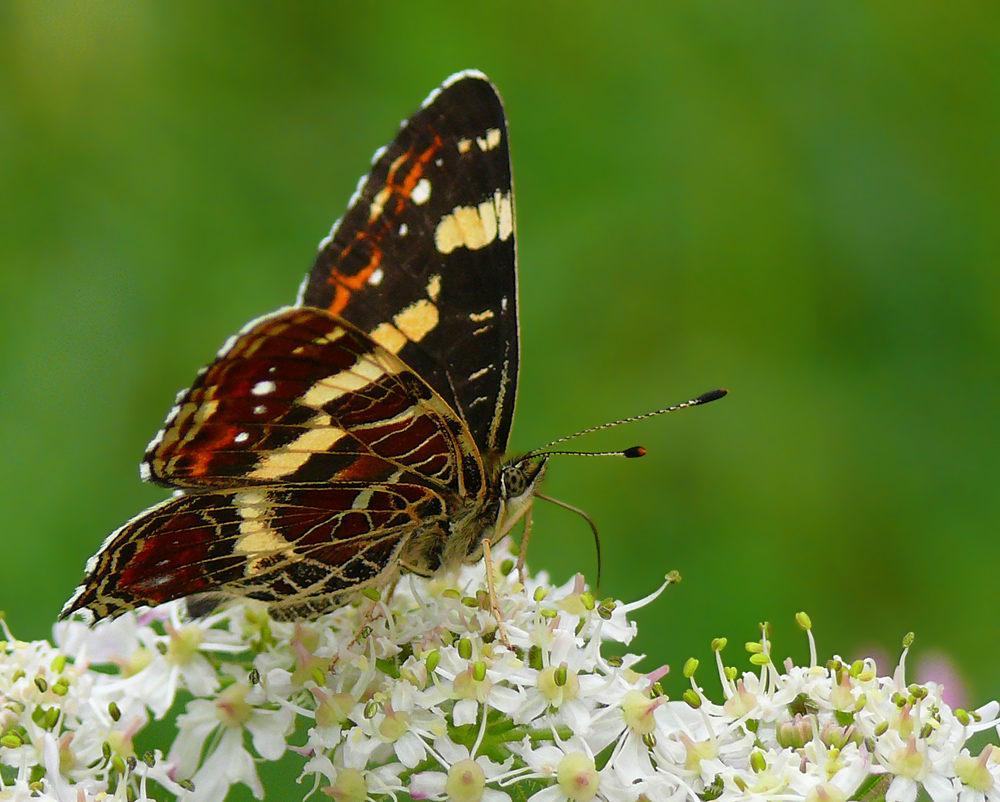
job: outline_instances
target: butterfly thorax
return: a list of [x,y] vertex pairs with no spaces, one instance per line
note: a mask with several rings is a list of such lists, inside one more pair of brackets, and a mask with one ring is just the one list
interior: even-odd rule
[[494,544],[510,533],[529,511],[536,491],[543,477],[546,461],[544,457],[525,460],[505,461],[499,457],[486,460],[486,485],[481,497],[456,499],[456,506],[449,510],[449,519],[445,527],[436,530],[426,529],[413,535],[401,552],[400,561],[405,570],[427,576],[439,571],[455,570],[465,564],[475,563],[482,558],[484,540]]

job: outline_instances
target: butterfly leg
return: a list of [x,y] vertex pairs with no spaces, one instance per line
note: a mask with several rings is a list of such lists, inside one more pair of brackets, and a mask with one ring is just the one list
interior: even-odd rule
[[509,650],[513,651],[513,648],[509,640],[500,610],[494,582],[493,563],[492,559],[490,541],[487,539],[483,539],[483,549],[490,606],[491,611],[498,625],[498,631],[502,642]]

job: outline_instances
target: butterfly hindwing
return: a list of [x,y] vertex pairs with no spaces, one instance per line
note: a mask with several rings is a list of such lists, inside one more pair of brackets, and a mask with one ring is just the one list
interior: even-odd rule
[[445,502],[428,488],[396,482],[392,485],[327,487],[290,485],[176,496],[144,512],[114,533],[87,566],[88,576],[96,580],[86,583],[66,606],[65,614],[88,607],[98,618],[111,617],[141,604],[154,605],[180,597],[247,597],[267,602],[275,618],[326,610],[346,594],[372,583],[383,584],[408,538],[420,531],[443,531]]
[[482,453],[502,453],[506,449],[513,416],[518,370],[518,314],[512,179],[506,120],[501,99],[492,84],[478,72],[459,73],[427,99],[422,108],[403,124],[393,142],[377,153],[370,173],[362,182],[349,207],[324,243],[300,294],[302,304],[324,308],[358,326],[407,363],[462,415]]

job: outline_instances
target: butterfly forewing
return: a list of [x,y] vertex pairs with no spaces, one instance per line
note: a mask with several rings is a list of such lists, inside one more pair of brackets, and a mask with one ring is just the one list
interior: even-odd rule
[[249,325],[198,378],[192,388],[182,395],[164,430],[153,440],[145,463],[151,480],[168,487],[225,488],[257,484],[417,481],[434,484],[456,496],[479,492],[482,483],[476,450],[458,418],[438,395],[397,357],[370,339],[366,334],[320,310],[294,307],[263,318]]
[[371,172],[361,184],[348,209],[324,243],[301,293],[302,304],[324,308],[354,323],[399,356],[462,415],[482,453],[502,453],[506,449],[514,411],[518,365],[518,334],[513,195],[507,125],[501,99],[489,80],[477,73],[462,73],[444,85],[400,129],[394,141],[376,155]]

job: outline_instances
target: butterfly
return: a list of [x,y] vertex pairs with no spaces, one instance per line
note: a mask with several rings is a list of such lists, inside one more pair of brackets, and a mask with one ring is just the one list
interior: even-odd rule
[[249,322],[179,396],[140,464],[143,479],[174,490],[173,497],[146,510],[111,534],[87,565],[85,580],[62,610],[62,618],[79,611],[92,619],[112,618],[136,607],[186,598],[190,614],[201,615],[230,597],[262,600],[276,619],[310,617],[335,608],[360,589],[388,587],[403,571],[426,576],[476,561],[528,515],[550,454],[534,452],[512,460],[505,456],[515,408],[519,354],[518,303],[513,192],[507,122],[500,95],[483,74],[466,70],[447,79],[402,126],[390,144],[378,151],[342,217],[322,244],[294,305]]
[[177,495],[141,513],[112,534],[86,567],[86,578],[61,615],[84,609],[98,619],[183,597],[195,613],[231,596],[263,600],[277,619],[314,615],[339,605],[351,591],[387,584],[401,569],[425,575],[480,559],[484,540],[497,541],[524,515],[544,468],[544,457],[511,464],[504,461],[514,410],[518,372],[518,310],[512,182],[506,118],[500,96],[484,74],[469,70],[450,77],[401,127],[392,143],[377,152],[342,218],[323,242],[296,304],[251,322],[222,348],[216,358],[178,398],[163,427],[149,445],[141,469],[143,479],[174,490]]

